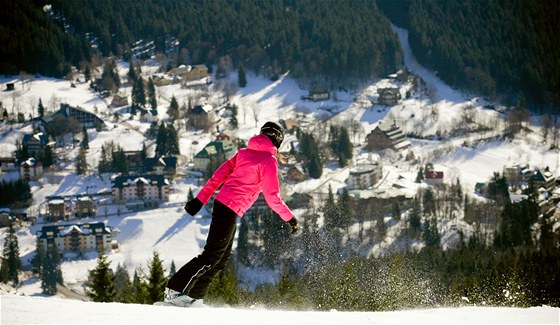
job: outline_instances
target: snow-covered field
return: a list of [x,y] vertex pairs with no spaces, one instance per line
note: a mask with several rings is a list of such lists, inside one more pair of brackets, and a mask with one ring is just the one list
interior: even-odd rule
[[[247,87],[239,89],[230,101],[239,106],[237,137],[248,141],[265,121],[294,118],[303,126],[311,127],[321,120],[348,125],[352,121],[359,122],[362,129],[350,137],[356,147],[355,160],[368,161],[370,154],[359,149],[365,144],[365,137],[381,120],[396,121],[408,132],[425,136],[452,130],[467,109],[482,124],[503,123],[503,116],[498,111],[484,108],[486,100],[460,93],[446,85],[415,61],[406,42],[406,31],[395,28],[403,44],[407,68],[425,80],[431,96],[416,94],[393,107],[373,105],[370,100],[377,98],[377,88],[394,85],[401,86],[404,92],[411,87],[391,79],[374,80],[351,92],[338,92],[334,99],[322,102],[302,101],[301,97],[307,94],[288,73],[276,81],[249,74]],[[33,297],[23,297],[1,292],[2,323],[168,323],[176,322],[199,323],[499,323],[558,323],[558,310],[546,307],[526,309],[473,308],[409,311],[394,313],[308,313],[253,310],[220,309],[218,313],[201,310],[186,310],[147,306],[95,304],[60,300],[61,294],[49,299],[42,297],[40,283],[35,279],[27,279],[17,289],[17,294]],[[209,225],[208,211],[204,209],[194,218],[184,214],[182,207],[191,188],[195,195],[201,184],[197,178],[185,177],[174,180],[170,202],[155,210],[117,213],[114,207],[98,211],[97,218],[80,220],[81,223],[102,221],[116,230],[115,236],[120,248],[108,254],[111,265],[124,264],[131,274],[138,267],[147,268],[146,263],[157,250],[168,271],[172,261],[179,267],[201,251]],[[560,171],[558,150],[549,150],[549,145],[542,141],[537,123],[528,126],[533,132],[508,141],[492,139],[480,142],[487,135],[478,133],[444,140],[412,140],[412,151],[422,164],[432,162],[435,168],[444,172],[449,183],[459,179],[467,193],[472,193],[475,183],[486,181],[506,164],[521,163],[540,168],[548,167],[557,176]],[[77,83],[73,89],[68,81],[41,77],[23,86],[17,81],[15,92],[0,91],[0,103],[11,113],[37,116],[36,105],[41,98],[48,111],[54,111],[62,103],[79,106],[104,118],[108,126],[107,130],[97,133],[90,130],[88,162],[91,169],[96,169],[101,147],[109,140],[128,150],[139,150],[145,142],[152,154],[155,145],[142,136],[150,124],[110,106],[110,101],[89,90],[88,83]],[[77,177],[73,165],[67,165],[58,173],[63,179],[56,185],[43,180],[32,183],[34,202],[29,214],[38,214],[46,196],[94,193],[110,190],[110,180],[93,176]],[[400,193],[412,196],[421,185],[414,183],[418,167],[393,156],[384,159],[384,180],[376,189],[376,193],[397,191],[392,184],[404,185]],[[171,96],[176,96],[181,106],[188,98],[197,97],[219,108],[226,101],[213,84],[208,93],[173,85],[158,88],[158,117],[165,118]],[[286,185],[284,191],[287,196],[295,192],[326,193],[330,184],[334,192],[344,187],[349,171],[333,165],[326,165],[321,179]],[[65,284],[74,291],[83,292],[83,283],[96,263],[96,252],[82,258],[64,261],[62,267]],[[183,129],[179,130],[181,152],[186,163],[213,138],[213,134]],[[25,133],[32,133],[32,126],[0,124],[0,156],[9,156]],[[22,261],[27,265],[35,251],[35,234],[43,225],[37,224],[27,228],[20,228],[17,233]],[[274,272],[252,272],[240,273],[241,281],[250,284],[274,281]],[[389,243],[385,242],[372,247],[369,254],[379,255]],[[119,62],[121,79],[126,80],[128,64]],[[77,148],[68,147],[64,154],[71,158],[77,155]],[[18,78],[0,78],[0,89]],[[289,135],[282,149],[289,150],[288,143],[297,141],[294,135]],[[115,109],[122,114],[119,122],[112,119]],[[221,130],[228,129],[227,120],[219,123]],[[130,94],[130,88],[125,85],[120,92]],[[0,245],[3,245],[4,230],[0,230]],[[236,83],[236,74],[232,72],[230,81]],[[398,231],[399,224],[395,224],[389,231]],[[305,211],[296,210],[296,215],[300,217]]]
[[472,307],[398,311],[390,312],[343,312],[333,311],[327,312],[264,310],[259,308],[249,309],[215,308],[195,308],[187,309],[175,307],[139,305],[134,304],[96,303],[50,298],[26,297],[3,295],[0,299],[1,316],[0,323],[5,324],[173,324],[558,324],[560,320],[560,309],[548,307],[514,308]]

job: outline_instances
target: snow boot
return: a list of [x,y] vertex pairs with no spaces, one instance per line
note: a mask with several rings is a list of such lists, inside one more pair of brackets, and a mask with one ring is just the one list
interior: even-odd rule
[[174,306],[188,308],[197,308],[208,307],[203,304],[203,299],[198,299],[190,297],[187,293],[179,292],[169,288],[166,288],[164,295],[164,302],[155,302],[154,305],[167,306]]

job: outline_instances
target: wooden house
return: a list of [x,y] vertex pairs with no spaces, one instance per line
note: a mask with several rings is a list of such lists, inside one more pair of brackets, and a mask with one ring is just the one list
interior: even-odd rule
[[399,88],[379,88],[377,91],[379,96],[378,101],[379,104],[388,106],[392,106],[396,105],[401,98]]
[[367,143],[366,148],[369,150],[379,150],[392,149],[396,151],[401,151],[411,147],[411,143],[406,138],[404,133],[400,127],[395,124],[397,123],[390,124],[381,122],[378,126],[367,135],[366,138]]

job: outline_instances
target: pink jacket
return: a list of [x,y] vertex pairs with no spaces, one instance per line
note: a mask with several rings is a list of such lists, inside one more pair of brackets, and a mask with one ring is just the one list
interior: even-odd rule
[[276,156],[277,150],[270,139],[265,135],[260,134],[251,138],[247,148],[240,149],[236,155],[225,162],[216,170],[211,178],[204,186],[197,197],[203,204],[207,204],[210,198],[219,187],[223,184],[215,199],[226,205],[240,217],[250,208],[257,199],[261,189],[268,205],[274,211],[285,221],[290,221],[294,215],[280,197],[280,189],[278,177],[278,166]]

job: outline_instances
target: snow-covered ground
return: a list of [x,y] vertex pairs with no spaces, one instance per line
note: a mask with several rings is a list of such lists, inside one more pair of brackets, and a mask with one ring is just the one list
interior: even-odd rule
[[460,308],[448,308],[386,312],[342,312],[334,311],[326,312],[265,310],[257,308],[247,309],[217,308],[195,308],[187,309],[175,307],[110,303],[95,303],[53,298],[25,297],[10,295],[0,295],[1,324],[21,324],[558,324],[560,320],[560,309],[548,307],[517,308],[466,307]]
[[[287,73],[275,81],[249,74],[247,87],[239,89],[229,100],[239,106],[237,137],[248,141],[265,121],[294,118],[311,130],[320,119],[349,126],[351,122],[358,122],[362,129],[350,136],[356,148],[355,161],[368,161],[370,154],[359,149],[365,144],[365,136],[382,120],[398,122],[406,132],[426,137],[448,132],[460,123],[465,111],[471,112],[478,123],[499,128],[504,119],[500,112],[485,108],[486,100],[458,92],[445,84],[415,61],[406,40],[406,31],[394,27],[404,47],[406,66],[425,81],[430,95],[415,93],[392,108],[373,104],[379,87],[398,86],[405,92],[412,86],[388,78],[369,82],[353,92],[338,92],[330,100],[321,102],[304,101],[300,97],[308,94]],[[274,323],[378,323],[533,323],[558,321],[558,310],[549,308],[515,309],[469,308],[449,310],[407,311],[396,313],[308,313],[221,309],[219,313],[145,306],[93,304],[59,300],[60,294],[53,298],[2,295],[2,323],[49,323],[72,309],[64,322],[123,323],[161,323],[186,321],[205,322],[209,316],[213,323],[230,322],[248,323],[264,321]],[[96,218],[79,220],[80,223],[103,221],[115,229],[115,238],[119,243],[119,249],[111,252],[108,258],[113,268],[123,263],[132,274],[137,267],[147,268],[146,263],[157,250],[168,271],[173,260],[177,268],[201,251],[209,225],[208,211],[204,209],[194,218],[184,214],[182,207],[190,188],[196,194],[201,185],[199,179],[189,176],[174,180],[170,201],[158,209],[138,212],[121,211],[119,216],[114,205],[98,209]],[[445,181],[450,183],[459,179],[466,193],[472,193],[475,183],[486,181],[506,164],[521,163],[541,168],[548,166],[555,175],[559,175],[559,153],[541,140],[538,125],[528,125],[533,132],[508,141],[492,139],[492,134],[478,133],[441,140],[412,139],[412,151],[422,164],[432,162],[435,168],[445,172]],[[24,85],[16,81],[16,91],[0,91],[0,103],[10,113],[37,116],[36,108],[40,97],[48,111],[54,111],[63,103],[79,106],[104,118],[109,128],[98,133],[90,131],[88,161],[91,170],[96,168],[101,147],[109,140],[128,150],[139,150],[144,142],[152,154],[154,147],[153,142],[143,137],[150,124],[110,106],[109,98],[102,98],[90,90],[88,83],[77,83],[73,89],[68,81],[39,77],[32,82]],[[32,183],[34,203],[29,212],[34,215],[44,207],[45,197],[52,195],[70,195],[110,191],[110,180],[92,176],[78,177],[69,163],[56,173],[62,180],[53,185],[44,179]],[[394,193],[413,195],[421,185],[414,183],[418,167],[398,157],[384,157],[384,180],[369,194]],[[181,105],[192,97],[219,107],[226,102],[223,95],[215,90],[218,86],[215,82],[207,92],[182,88],[178,85],[158,87],[158,116],[164,119],[172,96],[176,97]],[[285,185],[284,193],[327,193],[330,184],[334,192],[344,187],[349,171],[329,163],[320,179]],[[63,261],[62,267],[65,284],[78,292],[83,292],[82,284],[96,263],[96,252],[82,258]],[[187,162],[213,138],[213,134],[183,129],[179,129],[181,157]],[[0,124],[0,156],[10,156],[25,133],[32,133],[32,126],[10,125]],[[22,261],[27,265],[35,251],[35,234],[44,224],[37,224],[30,227],[17,229]],[[240,275],[242,281],[252,284],[274,280],[275,273],[250,271]],[[39,281],[28,278],[17,289],[17,294],[28,296],[42,296]],[[390,243],[390,238],[369,248],[368,254],[379,256]],[[120,93],[129,94],[131,88],[126,86],[127,63],[118,63],[124,86]],[[0,78],[0,88],[5,90],[7,82],[13,82],[17,77]],[[75,158],[78,149],[70,146],[62,154]],[[287,151],[290,141],[297,142],[294,135],[289,135],[282,149]],[[400,225],[396,222],[387,233],[393,234],[399,230]],[[228,129],[227,120],[219,123],[221,130]],[[0,245],[4,245],[4,230],[0,230]],[[114,111],[122,114],[118,121],[113,120]],[[314,130],[325,137],[328,130]],[[232,72],[230,82],[235,83],[236,74]],[[404,188],[397,190],[392,185],[397,183]],[[298,210],[296,214],[299,218],[305,212]],[[444,240],[453,238],[444,234]],[[155,69],[143,69],[144,73]]]

